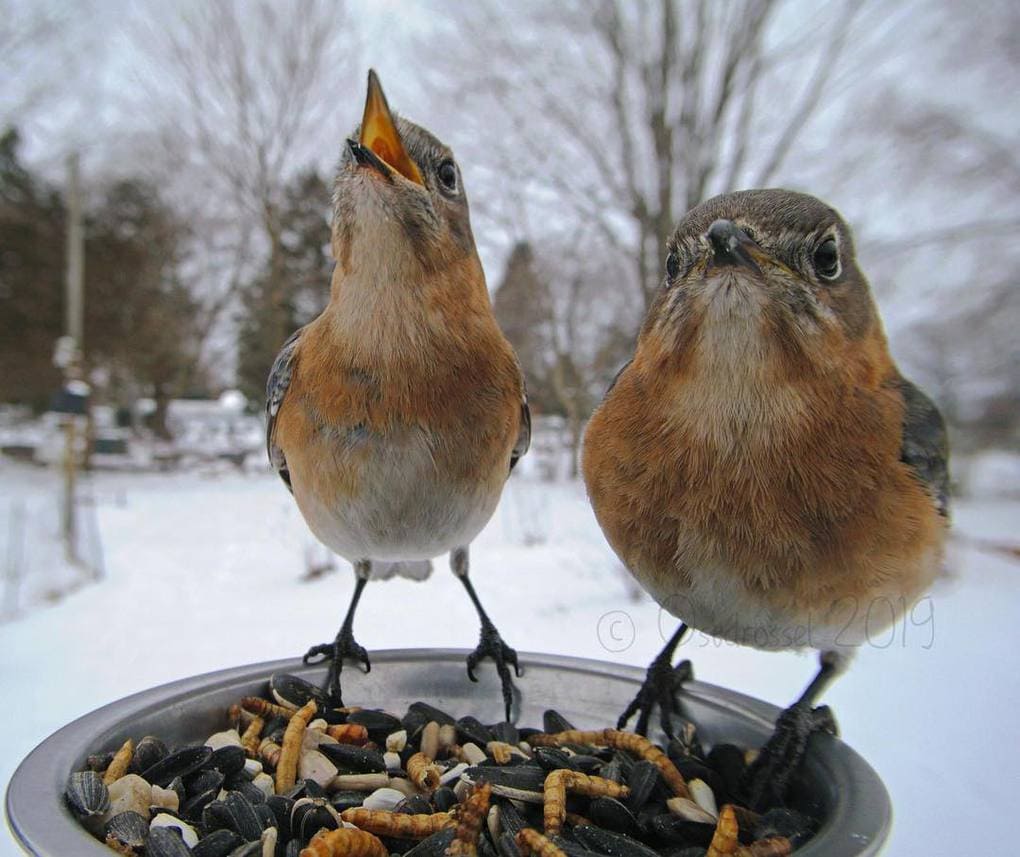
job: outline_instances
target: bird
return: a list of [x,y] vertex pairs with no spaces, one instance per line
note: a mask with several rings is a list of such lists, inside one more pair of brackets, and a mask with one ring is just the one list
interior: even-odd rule
[[676,690],[692,673],[687,660],[673,667],[672,657],[688,628],[764,650],[818,649],[819,671],[800,697],[782,715],[744,782],[753,805],[778,804],[814,730],[836,728],[828,706],[812,707],[829,683],[846,668],[858,646],[890,624],[930,586],[942,568],[949,516],[948,446],[944,421],[933,401],[900,373],[892,357],[868,281],[857,262],[851,230],[838,211],[811,195],[777,188],[726,193],[699,204],[681,218],[668,241],[664,276],[641,326],[632,358],[620,370],[586,427],[582,450],[582,472],[595,516],[611,547],[634,577],[681,625],[650,665],[640,691],[620,717],[619,729],[637,712],[637,731],[646,735],[651,711],[659,706],[662,730],[671,737]]
[[267,446],[270,462],[290,490],[307,525],[322,544],[354,565],[356,587],[335,640],[309,648],[304,663],[329,662],[324,690],[329,699],[342,706],[341,672],[346,658],[371,669],[370,657],[353,635],[354,616],[367,581],[398,575],[424,581],[430,574],[432,558],[448,552],[451,569],[467,591],[482,624],[479,644],[466,660],[470,679],[483,657],[495,660],[508,721],[514,691],[509,667],[520,677],[517,653],[505,643],[481,603],[469,576],[469,546],[493,514],[508,476],[530,445],[531,420],[523,374],[515,353],[495,320],[471,227],[462,174],[450,148],[425,129],[391,112],[375,70],[370,71],[362,121],[343,147],[333,193],[331,247],[335,262],[328,303],[320,315],[296,332],[283,344],[267,379]]

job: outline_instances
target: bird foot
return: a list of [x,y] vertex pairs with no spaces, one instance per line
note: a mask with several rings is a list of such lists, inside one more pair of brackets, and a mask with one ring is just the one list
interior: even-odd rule
[[330,663],[323,689],[328,696],[331,704],[339,707],[343,706],[340,677],[345,659],[350,659],[364,665],[366,673],[372,671],[368,651],[355,641],[351,628],[344,626],[338,634],[334,642],[317,645],[310,648],[303,657],[303,664],[320,663],[328,658]]
[[817,732],[827,732],[834,735],[838,734],[838,727],[831,709],[825,705],[812,708],[809,704],[799,701],[782,712],[777,719],[773,734],[759,752],[757,757],[745,773],[741,785],[741,790],[745,796],[746,805],[758,812],[763,812],[772,807],[785,805],[790,780],[797,771],[805,755],[810,736]]
[[522,673],[518,663],[517,652],[506,644],[492,622],[483,620],[480,635],[480,642],[476,648],[467,658],[467,672],[471,681],[477,681],[475,670],[482,659],[488,657],[493,660],[500,678],[507,722],[511,720],[511,708],[513,697],[513,685],[508,665],[513,666],[516,676],[520,677]]
[[662,730],[669,739],[674,738],[672,716],[680,711],[677,695],[684,682],[693,679],[693,669],[690,661],[685,659],[674,668],[671,663],[672,650],[666,650],[653,660],[647,671],[645,680],[637,694],[618,719],[617,728],[622,730],[634,714],[639,714],[634,732],[647,737],[648,725],[653,708],[658,704],[660,715],[660,723]]

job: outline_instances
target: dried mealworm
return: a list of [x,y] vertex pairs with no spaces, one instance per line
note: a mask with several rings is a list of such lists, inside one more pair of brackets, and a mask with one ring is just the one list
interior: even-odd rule
[[307,725],[315,715],[318,707],[315,700],[311,699],[291,716],[284,734],[280,756],[276,768],[275,785],[277,794],[287,791],[295,784],[304,731]]
[[432,792],[440,785],[441,769],[436,763],[422,752],[418,752],[411,756],[406,762],[406,770],[408,777],[415,786],[421,790]]
[[268,738],[263,738],[259,745],[258,756],[269,768],[276,769],[278,765],[282,749],[280,745]]
[[389,851],[377,837],[364,831],[346,828],[331,830],[322,830],[309,841],[308,846],[299,852],[299,857],[389,857]]
[[235,703],[228,707],[227,718],[228,728],[239,728],[242,718],[242,707]]
[[515,841],[519,849],[525,854],[531,853],[537,857],[565,857],[565,853],[547,837],[533,828],[523,828],[516,836]]
[[479,783],[474,789],[467,799],[460,807],[457,816],[457,825],[455,837],[445,853],[450,857],[476,857],[478,841],[482,826],[488,814],[491,797],[491,787],[486,783]]
[[591,797],[605,797],[620,798],[629,796],[629,788],[604,778],[586,775],[580,772],[564,769],[559,769],[549,773],[544,781],[543,796],[543,816],[546,835],[554,835],[560,833],[566,814],[566,799],[567,791]]
[[565,815],[565,821],[572,826],[592,826],[593,822],[585,816],[575,813],[567,812]]
[[727,857],[735,854],[739,846],[737,821],[731,805],[723,805],[713,837],[706,853],[706,857]]
[[557,835],[561,830],[566,811],[566,787],[564,777],[570,771],[562,770],[556,770],[549,773],[544,782],[543,793],[543,822],[544,830],[547,835]]
[[242,736],[241,741],[246,754],[250,758],[257,758],[259,753],[261,738],[261,733],[264,726],[265,722],[260,716],[255,715]]
[[755,841],[751,845],[739,847],[735,853],[735,857],[788,857],[792,852],[792,844],[789,838],[778,836]]
[[134,746],[133,742],[129,737],[115,754],[103,776],[103,780],[104,784],[109,785],[124,776],[126,773],[134,752]]
[[327,726],[325,733],[342,744],[361,745],[365,744],[368,740],[368,732],[366,727],[360,724],[354,724],[349,723]]
[[543,733],[531,735],[527,740],[532,747],[555,747],[567,744],[605,745],[606,739],[603,730],[594,731],[568,730],[563,732],[547,734]]
[[690,798],[691,796],[684,779],[674,764],[665,753],[646,738],[637,734],[618,730],[608,729],[604,731],[606,743],[616,749],[621,749],[638,756],[656,765],[665,781],[677,796]]
[[457,822],[450,813],[440,812],[429,814],[411,814],[394,812],[383,810],[370,810],[362,808],[348,808],[341,813],[342,820],[355,825],[359,829],[381,836],[391,836],[404,839],[423,839]]
[[508,743],[501,741],[489,741],[486,746],[487,752],[498,765],[505,765],[510,762],[513,748]]
[[291,709],[269,702],[259,697],[247,696],[241,699],[241,707],[245,710],[251,713],[265,718],[269,718],[278,716],[286,719],[291,717],[295,712]]

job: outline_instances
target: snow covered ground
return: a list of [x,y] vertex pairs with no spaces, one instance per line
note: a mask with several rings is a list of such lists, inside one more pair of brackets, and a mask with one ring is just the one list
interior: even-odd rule
[[[58,598],[38,563],[21,586],[27,609],[0,625],[0,680],[5,751],[0,758],[0,786],[5,787],[17,764],[36,743],[70,720],[121,696],[188,675],[301,653],[334,633],[354,580],[346,565],[311,582],[301,582],[308,556],[321,560],[290,496],[274,475],[234,473],[169,475],[99,474],[89,480],[105,557],[105,577]],[[870,761],[888,785],[895,809],[895,827],[887,854],[962,854],[980,851],[975,842],[1006,843],[1013,837],[1005,797],[1020,768],[1014,713],[1019,703],[1020,564],[974,548],[979,538],[1019,541],[1020,501],[958,502],[955,513],[958,530],[969,539],[954,550],[953,572],[908,619],[863,647],[853,668],[826,696],[839,718],[844,738]],[[542,483],[526,475],[512,479],[496,514],[473,548],[474,580],[491,615],[512,646],[645,665],[675,626],[647,597],[636,593],[596,526],[580,483]],[[375,584],[366,589],[356,626],[358,639],[370,649],[422,646],[473,646],[477,639],[476,616],[442,558],[427,586],[402,580]],[[699,678],[783,705],[798,693],[815,667],[812,655],[763,653],[697,636],[683,647]],[[48,472],[0,461],[0,524],[4,529],[15,497],[55,504],[55,486]],[[448,621],[437,622],[419,606],[421,597],[442,605]],[[11,838],[0,833],[0,854],[17,853]],[[53,580],[62,590],[69,585],[66,569]]]

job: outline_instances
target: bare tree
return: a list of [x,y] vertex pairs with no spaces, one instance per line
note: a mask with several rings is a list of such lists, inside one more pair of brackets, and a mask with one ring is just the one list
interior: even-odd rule
[[[176,202],[205,227],[195,231],[203,245],[195,255],[203,267],[194,273],[205,286],[204,341],[224,322],[224,312],[236,307],[237,296],[268,257],[271,279],[282,284],[284,260],[281,210],[286,187],[298,170],[329,155],[338,147],[337,93],[350,89],[356,41],[344,17],[344,5],[334,0],[307,0],[298,4],[282,4],[263,0],[194,3],[168,12],[156,11],[141,24],[136,40],[150,45],[143,91],[164,157],[161,166],[175,191]],[[282,288],[269,299],[283,302]],[[281,343],[289,330],[277,333]]]
[[[630,286],[643,309],[659,284],[666,241],[679,215],[711,194],[747,184],[764,185],[779,177],[840,69],[840,63],[862,5],[852,1],[807,14],[778,0],[627,3],[622,0],[601,0],[597,3],[526,4],[509,11],[494,3],[479,3],[463,17],[455,51],[442,42],[447,61],[480,70],[465,81],[448,67],[443,76],[454,81],[461,115],[476,112],[482,117],[473,135],[479,156],[500,166],[482,178],[495,194],[510,196],[495,218],[510,222],[523,208],[517,195],[529,195],[530,221],[517,229],[549,232],[580,221],[597,230],[597,241],[631,260]],[[491,199],[482,216],[493,215]]]

